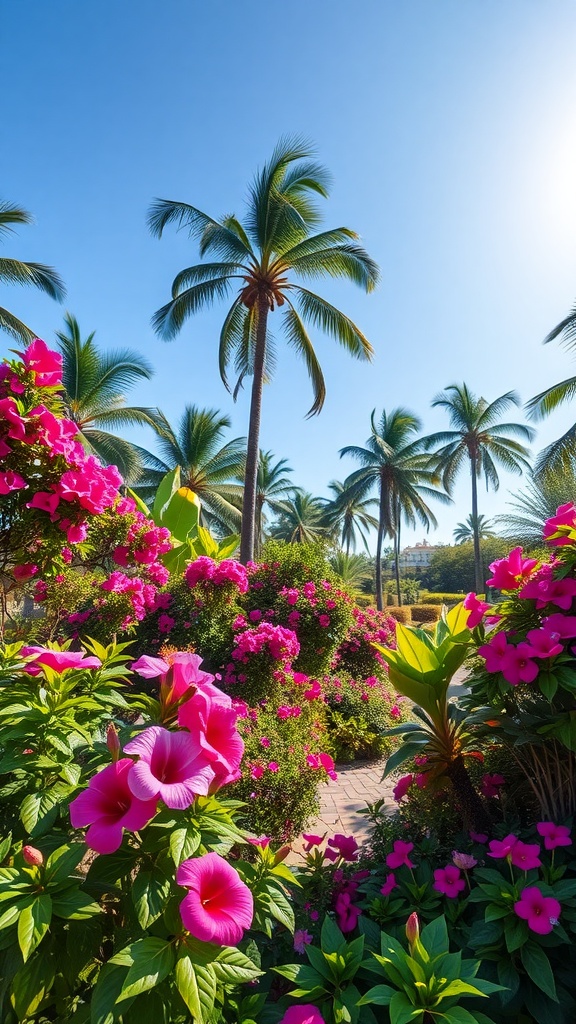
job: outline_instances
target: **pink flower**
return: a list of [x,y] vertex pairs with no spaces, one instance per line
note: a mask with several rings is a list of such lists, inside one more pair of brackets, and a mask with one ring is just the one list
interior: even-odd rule
[[553,850],[557,847],[569,846],[573,844],[570,835],[570,831],[569,827],[561,825],[557,825],[551,822],[541,822],[536,825],[538,833],[544,838],[544,845],[547,850]]
[[444,868],[434,870],[434,880],[433,888],[437,891],[444,894],[450,898],[456,898],[459,892],[465,889],[465,882],[461,875],[460,869],[453,865],[448,865]]
[[264,836],[254,838],[248,838],[247,841],[249,844],[266,849],[269,845],[271,841],[270,837]]
[[262,610],[256,609],[249,612],[249,619],[254,622],[258,622],[262,617]]
[[469,834],[472,841],[481,844],[485,844],[488,840],[488,835],[474,832],[470,830]]
[[380,889],[380,893],[385,896],[389,895],[397,885],[394,873],[390,872],[387,876],[384,885]]
[[458,852],[459,851],[452,851],[453,862],[457,868],[466,871],[470,870],[479,863],[473,856]]
[[26,503],[26,508],[36,508],[48,512],[51,516],[55,513],[60,501],[59,495],[52,492],[36,492],[30,501]]
[[312,1004],[299,1004],[288,1008],[278,1024],[324,1024],[324,1019],[317,1008]]
[[0,495],[6,495],[12,491],[22,489],[28,486],[26,481],[20,474],[10,471],[0,472]]
[[302,838],[305,840],[304,852],[309,853],[313,847],[320,846],[324,839],[324,836],[320,836],[311,834],[303,834]]
[[343,933],[347,933],[353,931],[356,926],[358,918],[361,914],[361,910],[353,904],[351,892],[342,892],[338,894],[335,903],[335,909],[338,921],[338,925]]
[[542,628],[530,630],[527,634],[527,640],[532,648],[532,657],[545,658],[551,658],[563,652],[563,645],[558,642],[560,635],[544,627]]
[[273,761],[272,761],[268,763],[267,767],[269,771],[273,773],[277,773],[279,770],[279,766],[277,762]]
[[299,591],[295,588],[291,588],[286,591],[284,595],[288,604],[293,606],[297,603],[299,595]]
[[304,698],[308,700],[312,700],[320,698],[322,695],[322,689],[320,684],[318,680],[313,680],[311,685],[304,693]]
[[576,580],[570,578],[554,579],[552,575],[552,569],[550,565],[544,565],[540,571],[525,585],[519,595],[523,599],[534,599],[536,603],[536,608],[540,609],[549,604],[553,604],[566,611],[570,610],[576,591]]
[[316,592],[316,585],[311,581],[303,585],[302,591],[305,597],[309,599],[314,597]]
[[164,613],[158,617],[158,629],[160,633],[170,633],[177,621],[169,615]]
[[12,574],[17,582],[23,582],[33,577],[38,571],[38,566],[34,564],[28,563],[27,564],[15,565],[12,570]]
[[193,588],[198,582],[211,579],[215,573],[216,564],[213,560],[205,556],[200,556],[189,564],[184,575],[187,583],[189,587]]
[[329,627],[331,621],[329,616],[325,614],[321,614],[318,619],[319,625],[324,628]]
[[526,844],[517,839],[510,852],[510,860],[513,865],[525,871],[531,870],[541,866],[541,861],[539,858],[540,848],[538,844]]
[[180,726],[187,729],[204,756],[211,765],[218,778],[226,780],[239,769],[244,750],[244,743],[237,729],[237,715],[231,706],[231,699],[209,683],[209,688],[200,686],[194,695],[181,706],[178,713],[178,722]]
[[188,889],[188,893],[180,905],[180,913],[184,926],[190,934],[200,941],[229,946],[238,944],[246,930],[251,926],[254,909],[252,893],[234,868],[221,855],[211,852],[199,857],[186,860],[176,869],[176,883]]
[[393,794],[394,800],[398,803],[406,796],[414,780],[414,776],[412,774],[408,774],[400,778],[393,790]]
[[40,669],[46,667],[60,674],[69,669],[77,669],[81,670],[101,667],[101,660],[94,656],[85,656],[83,651],[58,651],[38,646],[28,646],[21,649],[20,654],[26,657],[34,656],[33,661],[29,662],[26,667],[27,673],[33,675],[39,674]]
[[306,945],[312,943],[313,937],[306,929],[297,929],[294,933],[294,938],[293,947],[296,952],[300,954],[304,954]]
[[265,748],[269,748],[271,744],[270,739],[264,736],[260,738],[260,742],[261,746]]
[[217,699],[227,707],[231,707],[231,699],[216,687],[211,686],[214,676],[200,669],[202,659],[198,654],[187,652],[177,652],[166,657],[166,659],[144,655],[129,667],[145,679],[160,677],[161,698],[164,704],[176,703],[188,693],[192,695],[194,687],[201,688],[203,693],[209,693],[213,699]]
[[545,897],[537,886],[526,887],[521,893],[519,901],[515,902],[514,907],[515,913],[522,919],[527,921],[529,929],[540,935],[549,934],[557,923],[561,912],[561,905],[554,897]]
[[292,627],[297,624],[301,617],[301,614],[295,609],[289,613],[287,618],[288,624]]
[[48,348],[45,342],[40,339],[35,339],[26,349],[23,355],[23,361],[26,368],[34,373],[37,387],[51,387],[61,384],[62,376],[62,355]]
[[474,592],[467,594],[463,602],[463,607],[470,613],[467,619],[467,627],[471,629],[478,625],[482,620],[485,613],[489,608],[489,604],[479,599]]
[[168,807],[183,810],[191,805],[196,795],[206,796],[215,773],[200,747],[187,732],[171,732],[159,726],[150,726],[125,746],[125,753],[140,755],[129,777],[129,785],[133,794],[143,801],[160,797]]
[[415,865],[411,862],[408,855],[412,851],[414,847],[413,843],[406,843],[400,840],[396,840],[393,845],[393,851],[386,856],[386,865],[391,869],[397,869],[403,865],[413,869]]
[[25,845],[22,849],[22,856],[26,864],[30,866],[39,867],[44,864],[44,857],[41,851],[29,845]]
[[347,837],[342,834],[336,834],[328,840],[328,845],[337,851],[344,860],[350,862],[357,860],[359,847],[354,837]]
[[68,543],[72,544],[81,543],[86,539],[88,531],[87,523],[80,523],[78,524],[71,524],[66,531]]
[[399,707],[395,704],[390,709],[390,713],[391,717],[396,718],[402,717],[401,716],[401,711]]
[[576,521],[576,510],[573,503],[568,503],[560,506],[557,510],[556,515],[545,522],[543,530],[543,536],[551,546],[563,546],[571,543],[572,539],[568,534],[575,529]]
[[88,786],[70,805],[71,822],[74,828],[81,828],[89,826],[85,839],[88,846],[101,854],[108,854],[114,852],[120,847],[124,829],[139,831],[149,822],[156,812],[156,799],[141,800],[135,797],[127,783],[135,766],[130,758],[122,758],[108,766],[90,779]]
[[501,786],[505,785],[505,778],[499,774],[485,774],[481,781],[481,791],[484,796],[488,798],[498,797],[500,788]]
[[560,639],[568,639],[576,637],[576,616],[568,616],[564,615],[560,612],[556,612],[542,620],[542,626],[551,633],[558,635]]
[[261,778],[264,773],[264,768],[260,765],[254,765],[251,769],[250,773],[251,779],[257,780]]
[[216,565],[212,578],[213,582],[218,585],[228,582],[234,583],[238,589],[240,593],[246,593],[248,589],[248,577],[246,568],[243,564],[233,559],[225,559]]
[[538,564],[537,559],[522,559],[522,547],[517,547],[511,551],[507,558],[497,560],[488,566],[494,575],[486,581],[487,585],[502,590],[517,590],[530,575],[534,567]]
[[502,840],[492,840],[489,844],[488,856],[496,859],[509,858],[514,847],[519,840],[512,834],[510,834]]
[[515,647],[509,644],[501,669],[502,675],[513,687],[522,682],[527,683],[532,683],[539,673],[539,668],[537,663],[531,659],[536,653],[530,645],[525,643],[520,643]]

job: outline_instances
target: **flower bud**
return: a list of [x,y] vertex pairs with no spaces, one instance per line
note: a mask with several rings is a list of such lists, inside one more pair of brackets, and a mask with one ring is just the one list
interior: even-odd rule
[[274,862],[274,866],[284,861],[291,851],[292,847],[289,845],[285,845],[278,850],[275,855]]
[[112,756],[112,761],[115,762],[118,760],[121,749],[117,731],[113,723],[109,723],[106,735],[106,745]]
[[419,921],[417,913],[413,912],[409,917],[406,924],[406,935],[411,949],[417,941],[419,937],[420,931]]
[[27,845],[22,848],[22,854],[23,858],[28,865],[38,867],[42,866],[44,863],[44,858],[42,852],[31,846]]

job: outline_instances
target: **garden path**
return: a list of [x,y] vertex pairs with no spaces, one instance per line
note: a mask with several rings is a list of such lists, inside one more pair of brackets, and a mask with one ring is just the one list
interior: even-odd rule
[[[360,845],[369,839],[371,827],[366,817],[358,814],[368,803],[372,804],[383,798],[385,802],[385,812],[392,814],[397,806],[391,794],[395,783],[389,779],[381,781],[385,763],[384,760],[367,764],[355,762],[350,764],[337,766],[338,779],[322,787],[320,795],[320,809],[317,817],[307,828],[307,833],[331,836],[337,833],[354,836]],[[449,689],[449,696],[456,696],[464,684],[466,677],[466,669],[460,669],[454,677]]]

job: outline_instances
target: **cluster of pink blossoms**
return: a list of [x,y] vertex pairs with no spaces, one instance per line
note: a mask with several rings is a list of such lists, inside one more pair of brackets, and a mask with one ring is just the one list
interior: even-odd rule
[[240,593],[246,593],[248,586],[248,574],[245,566],[233,559],[225,559],[219,562],[205,556],[200,556],[189,564],[185,572],[185,579],[190,588],[194,588],[199,583],[209,582],[217,586],[232,583]]
[[251,655],[267,652],[273,660],[289,663],[299,655],[300,645],[294,631],[281,626],[275,626],[266,621],[261,623],[254,629],[247,629],[243,632],[234,636],[235,647],[232,652],[232,658],[237,662],[248,664]]
[[233,708],[231,699],[214,685],[212,676],[200,670],[199,655],[178,652],[170,661],[143,656],[131,667],[145,678],[160,678],[161,703],[164,709],[178,702],[177,718],[180,731],[172,731],[161,726],[149,726],[126,745],[124,753],[132,756],[120,758],[92,778],[87,788],[70,805],[72,825],[76,828],[88,826],[86,843],[99,853],[112,853],[120,847],[124,828],[136,832],[155,816],[158,799],[172,809],[183,810],[190,806],[197,795],[205,795],[238,778],[244,746],[236,727],[237,715]]

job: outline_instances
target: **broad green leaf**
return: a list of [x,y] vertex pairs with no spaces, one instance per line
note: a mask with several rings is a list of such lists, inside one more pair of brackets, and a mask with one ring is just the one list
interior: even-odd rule
[[25,964],[14,976],[11,987],[11,1002],[19,1021],[27,1020],[35,1015],[36,1011],[50,992],[55,978],[55,960],[52,955],[46,956],[39,953]]
[[387,759],[384,772],[382,778],[384,779],[399,768],[405,761],[413,759],[429,742],[429,737],[423,735],[417,739],[411,739],[401,744],[395,752]]
[[385,984],[381,984],[373,987],[366,992],[358,1001],[358,1005],[363,1005],[371,1003],[383,1006],[388,1006],[394,994],[395,990]]
[[204,1024],[208,1021],[214,1006],[217,984],[214,972],[210,966],[195,964],[185,955],[176,962],[174,974],[177,988],[181,996],[193,1017],[195,1024]]
[[190,540],[185,542],[186,543],[175,545],[172,549],[161,556],[162,562],[171,573],[179,575],[183,572],[186,566],[195,556]]
[[162,526],[168,528],[177,541],[184,542],[191,536],[195,534],[198,528],[200,505],[200,501],[197,494],[187,487],[181,487],[174,493],[162,515]]
[[[91,1011],[91,1024],[113,1024],[119,1015],[114,1010],[127,972],[125,967],[119,966],[109,961],[102,967],[93,991],[90,1007]],[[130,1004],[124,1003],[123,1010]]]
[[162,525],[162,512],[165,506],[167,505],[175,491],[179,490],[180,484],[180,467],[176,466],[173,470],[167,473],[160,482],[156,493],[152,510],[152,517],[157,525]]
[[[427,673],[436,671],[439,666],[438,660],[432,650],[408,627],[398,622],[396,633],[396,641],[398,653],[407,666],[416,670],[422,677]],[[402,661],[398,660],[398,668],[402,671]]]
[[444,1024],[478,1024],[479,1017],[475,1014],[473,1014],[465,1008],[460,1006],[454,1006],[444,1012],[443,1019]]
[[326,915],[321,930],[321,942],[322,950],[327,953],[337,952],[345,945],[346,941],[342,933],[333,919],[328,915]]
[[46,894],[41,894],[35,898],[33,903],[22,910],[18,923],[18,942],[25,962],[41,942],[49,927],[52,916],[52,898]]
[[262,973],[249,957],[235,947],[223,947],[219,951],[212,964],[216,977],[224,984],[239,984],[255,980]]
[[390,1024],[419,1024],[423,1021],[424,1011],[417,1009],[403,992],[395,992],[389,1004]]
[[555,1002],[558,1002],[553,973],[548,957],[542,947],[531,941],[522,946],[521,957],[522,963],[529,977],[536,986]]
[[10,832],[6,838],[0,842],[0,863],[6,858],[10,850],[12,841],[12,833]]
[[463,602],[460,602],[444,614],[444,618],[449,628],[452,638],[459,637],[457,638],[470,636],[470,632],[467,626],[467,621],[471,611],[464,608]]
[[200,832],[196,829],[183,827],[172,830],[170,836],[170,853],[176,866],[179,866],[182,861],[190,857],[195,853],[199,846],[201,841],[201,837]]
[[55,850],[48,858],[46,862],[45,873],[45,878],[48,883],[58,883],[67,879],[72,873],[86,854],[86,847],[84,843],[76,843],[74,844],[62,846]]
[[84,920],[99,915],[102,911],[98,903],[94,902],[89,895],[78,890],[71,890],[58,895],[53,896],[53,911],[54,915],[68,920]]
[[468,995],[483,996],[484,994],[479,989],[467,982],[461,979],[455,979],[442,988],[438,995],[438,1001],[448,998],[456,997],[467,994]]
[[426,925],[421,934],[420,940],[432,959],[448,951],[449,946],[447,926],[444,916],[439,916]]
[[140,870],[136,876],[131,887],[131,896],[140,926],[145,930],[161,915],[170,895],[171,881],[161,867],[156,865],[152,871]]
[[130,948],[130,956],[132,960],[132,964],[124,981],[118,1002],[134,997],[155,987],[168,975],[174,966],[175,956],[174,950],[171,944],[162,939],[151,937],[147,937],[132,944]]
[[197,555],[204,555],[215,559],[218,554],[218,544],[207,529],[199,526],[193,540],[193,544]]
[[234,552],[238,546],[240,539],[240,534],[232,534],[225,537],[218,542],[218,560],[222,560],[228,558],[233,555]]
[[151,518],[151,514],[150,510],[143,500],[132,489],[128,488],[127,490],[128,494],[132,499],[135,503],[139,511],[145,515],[147,519]]

